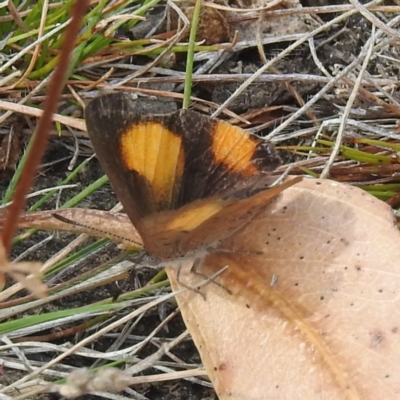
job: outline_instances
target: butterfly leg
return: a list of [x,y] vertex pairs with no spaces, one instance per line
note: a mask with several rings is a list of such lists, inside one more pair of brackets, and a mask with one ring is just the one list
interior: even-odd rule
[[[185,284],[186,283],[182,282],[180,278],[181,272],[183,265],[181,264],[178,268],[177,270],[176,279],[179,285],[186,289],[194,292],[200,295],[203,299],[204,300],[206,300],[204,293],[203,293],[198,289],[200,288],[195,288]],[[190,270],[191,273],[192,271],[193,265]]]
[[210,276],[208,276],[202,273],[197,271],[198,266],[199,267],[201,260],[200,258],[196,258],[190,270],[190,272],[204,279],[205,279],[205,283],[211,282],[215,284],[226,291],[228,294],[232,294],[230,290],[224,286],[219,283],[215,281],[215,278],[222,273],[228,268],[229,268],[229,264],[223,267],[215,273]]

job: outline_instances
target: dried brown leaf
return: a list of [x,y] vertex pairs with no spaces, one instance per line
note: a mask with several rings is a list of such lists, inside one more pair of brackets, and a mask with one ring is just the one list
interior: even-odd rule
[[[23,213],[20,218],[18,225],[18,229],[32,228],[48,230],[65,231],[79,233],[85,233],[91,236],[108,238],[127,247],[141,247],[141,239],[137,232],[132,225],[127,215],[113,213],[109,211],[86,209],[70,208],[72,209],[64,209],[56,210],[31,212]],[[0,227],[1,227],[6,214],[3,209],[0,213]]]
[[[211,282],[201,288],[206,300],[194,291],[188,291],[178,296],[180,308],[220,399],[313,399],[317,398],[338,399],[398,399],[400,395],[400,369],[398,365],[400,357],[399,325],[400,293],[400,236],[389,207],[366,193],[356,188],[326,180],[306,180],[283,192],[280,197],[268,205],[258,218],[228,240],[224,241],[216,251],[206,256],[197,271],[208,276],[224,266],[230,267],[215,279],[221,287]],[[192,265],[189,261],[181,271],[180,282],[195,288],[205,278],[189,272]],[[173,286],[178,289],[175,269],[168,269]]]

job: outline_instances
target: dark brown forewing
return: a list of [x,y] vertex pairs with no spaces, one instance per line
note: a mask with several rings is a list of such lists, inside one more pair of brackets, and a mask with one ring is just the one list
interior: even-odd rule
[[156,101],[151,99],[136,99],[129,93],[119,92],[100,96],[91,101],[86,108],[85,115],[88,133],[102,168],[109,178],[113,188],[135,226],[138,228],[138,221],[144,216],[156,211],[156,206],[152,198],[152,190],[146,179],[132,171],[127,170],[125,163],[122,158],[120,146],[120,137],[131,125],[140,123],[144,117],[159,113],[163,114],[172,112],[176,110],[176,105],[171,102]]

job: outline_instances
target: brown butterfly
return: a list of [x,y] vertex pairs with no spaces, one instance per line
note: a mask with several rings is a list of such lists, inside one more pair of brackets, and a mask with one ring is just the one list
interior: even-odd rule
[[86,109],[85,114],[88,132],[98,158],[127,214],[142,238],[145,251],[163,261],[176,260],[186,255],[202,251],[211,251],[221,240],[230,236],[258,215],[269,201],[286,188],[298,182],[299,177],[277,187],[269,188],[271,181],[271,172],[281,163],[273,147],[263,140],[237,127],[190,110],[183,110],[171,112],[154,112],[155,102],[151,100],[134,100],[131,94],[120,92],[101,96],[90,102]]

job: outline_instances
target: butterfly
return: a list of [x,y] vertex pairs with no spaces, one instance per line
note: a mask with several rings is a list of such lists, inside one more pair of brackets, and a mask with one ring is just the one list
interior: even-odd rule
[[117,92],[100,96],[91,101],[86,108],[85,115],[88,133],[98,159],[126,213],[141,237],[146,252],[162,261],[177,260],[188,255],[212,251],[220,241],[231,236],[257,216],[267,203],[281,192],[299,181],[298,177],[271,189],[271,173],[281,162],[273,147],[264,140],[238,127],[191,110],[176,110],[175,104],[147,99],[135,99],[130,93]]

